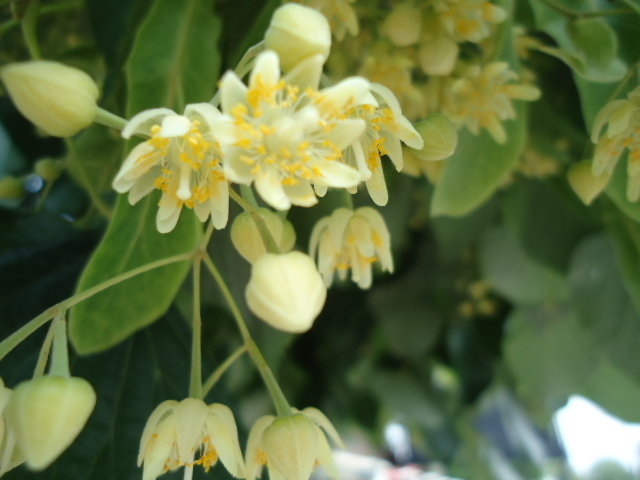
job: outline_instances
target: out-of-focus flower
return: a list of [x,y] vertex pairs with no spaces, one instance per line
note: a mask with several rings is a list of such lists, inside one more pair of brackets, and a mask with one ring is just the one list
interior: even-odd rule
[[62,173],[64,168],[61,160],[57,160],[50,158],[43,158],[38,160],[34,166],[34,172],[47,182],[53,182],[59,178]]
[[247,470],[246,480],[255,480],[259,478],[264,466],[268,468],[270,478],[274,480],[307,480],[316,466],[320,464],[332,478],[337,478],[337,472],[333,461],[331,449],[327,440],[327,435],[339,445],[343,444],[333,426],[323,413],[314,408],[307,408],[299,412],[297,411],[291,415],[282,417],[263,416],[254,423],[249,435],[246,452]]
[[167,400],[158,405],[149,418],[142,435],[138,459],[138,465],[144,464],[143,480],[153,480],[165,472],[185,466],[184,478],[191,478],[191,472],[194,465],[200,465],[207,471],[220,460],[225,467],[234,477],[243,478],[245,474],[245,467],[239,445],[235,420],[229,408],[221,404],[206,405],[201,399],[187,398],[181,401]]
[[357,0],[301,0],[306,5],[316,9],[323,13],[328,20],[333,34],[337,40],[342,40],[345,36],[347,32],[354,37],[359,34],[359,24],[357,15],[351,4]]
[[223,147],[225,157],[224,170],[230,181],[245,184],[254,183],[258,194],[273,208],[286,211],[291,205],[310,206],[318,202],[314,188],[324,193],[327,187],[344,188],[355,187],[362,179],[357,169],[347,165],[341,161],[343,150],[361,136],[366,122],[357,118],[347,118],[347,110],[357,104],[368,94],[369,84],[364,78],[353,77],[323,90],[317,90],[324,59],[318,55],[304,61],[281,79],[278,56],[273,51],[265,51],[257,57],[247,88],[233,72],[225,73],[220,86],[220,97],[226,123],[213,132]]
[[99,95],[99,90],[92,78],[83,71],[55,62],[38,60],[7,65],[0,70],[0,76],[17,108],[30,121],[50,135],[60,137],[69,137],[93,123],[97,110],[96,101]]
[[418,53],[418,57],[422,71],[428,75],[444,76],[451,74],[457,61],[459,53],[459,48],[458,43],[447,32],[436,16],[427,16],[424,22]]
[[318,10],[294,3],[287,3],[276,10],[273,15],[269,26],[265,34],[265,45],[267,49],[275,51],[279,56],[281,65],[284,71],[289,71],[302,61],[312,56],[320,55],[325,61],[329,55],[331,44],[331,33],[327,19]]
[[457,131],[454,125],[445,115],[439,114],[432,114],[417,124],[416,128],[424,141],[422,149],[415,151],[416,156],[426,161],[439,161],[449,157],[453,154],[457,146],[458,138]]
[[[251,263],[255,263],[260,257],[267,253],[266,247],[259,230],[253,217],[250,213],[245,212],[237,216],[234,221],[231,228],[231,238],[234,246],[241,256]],[[264,221],[268,230],[279,249],[280,253],[287,253],[294,247],[296,235],[295,231],[291,223],[277,214],[265,208],[260,208],[257,212]]]
[[468,68],[461,77],[453,80],[443,99],[443,112],[456,123],[461,126],[465,126],[474,134],[478,134],[481,129],[486,129],[498,144],[503,144],[507,139],[506,133],[502,121],[516,118],[516,112],[512,104],[513,100],[533,101],[539,98],[541,92],[537,87],[522,83],[515,83],[518,79],[518,75],[512,70],[506,62],[493,62],[483,67],[475,65]]
[[245,294],[248,306],[256,316],[277,329],[293,333],[301,333],[306,331],[310,328],[322,309],[326,298],[326,289],[314,262],[309,256],[300,252],[294,251],[286,254],[278,254],[268,253],[259,258],[252,266],[251,276],[246,288]]
[[627,173],[628,177],[627,190],[627,197],[629,201],[637,201],[640,197],[640,85],[629,93],[626,99],[615,100],[604,106],[597,115],[592,130],[591,139],[596,145],[592,166],[593,174],[597,176],[606,175],[607,177],[612,174],[618,160],[624,151],[628,149],[627,164]]
[[12,394],[11,389],[5,387],[2,379],[0,377],[0,477],[8,471],[24,462],[24,458],[17,447],[15,434],[8,424],[6,418],[5,410]]
[[382,156],[387,155],[399,172],[403,166],[403,160],[401,143],[405,143],[408,147],[419,149],[423,147],[423,139],[402,113],[401,108],[394,94],[388,88],[378,84],[371,84],[371,94],[351,110],[350,117],[366,120],[366,128],[363,134],[349,147],[345,156],[345,162],[357,168],[365,181],[367,190],[373,201],[378,205],[383,206],[388,202],[388,194],[382,164]]
[[381,27],[381,31],[395,46],[404,47],[412,45],[417,43],[419,39],[422,25],[422,13],[420,9],[410,2],[403,2],[394,7],[384,20]]
[[331,216],[322,218],[315,224],[310,240],[310,254],[313,258],[317,258],[318,268],[328,288],[332,283],[334,275],[337,269],[339,278],[345,281],[349,269],[351,269],[351,278],[360,288],[365,289],[370,287],[372,282],[372,264],[379,261],[382,270],[393,272],[393,261],[390,248],[390,236],[383,218],[376,210],[370,207],[363,207],[354,211],[344,208],[340,208],[334,211]]
[[506,14],[505,10],[485,0],[432,0],[433,7],[438,16],[439,20],[445,29],[455,41],[460,43],[465,41],[477,43],[486,38],[491,34],[491,28],[493,24],[499,23],[505,20]]
[[211,134],[214,123],[219,122],[220,112],[208,103],[187,105],[183,116],[165,108],[153,109],[139,113],[128,122],[122,133],[124,139],[136,134],[150,135],[150,139],[138,145],[130,152],[113,182],[113,188],[120,193],[129,192],[128,201],[133,205],[154,189],[160,189],[162,193],[156,218],[157,229],[162,233],[170,232],[176,226],[183,205],[193,209],[200,220],[204,222],[210,216],[215,227],[219,229],[226,225],[228,217],[228,183],[222,169],[220,148]]
[[73,442],[84,426],[95,405],[96,395],[92,387],[85,379],[75,377],[46,376],[23,382],[18,385],[13,392],[6,408],[5,415],[9,428],[15,434],[16,444],[27,465],[33,470],[42,470],[48,466]]

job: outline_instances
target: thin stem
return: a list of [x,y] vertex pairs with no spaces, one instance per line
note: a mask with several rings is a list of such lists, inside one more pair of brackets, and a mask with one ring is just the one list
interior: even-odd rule
[[206,250],[206,248],[214,232],[215,228],[212,221],[210,220],[201,242],[201,249]]
[[127,120],[100,107],[96,107],[96,116],[94,121],[99,124],[119,130],[121,130],[127,125]]
[[281,253],[279,248],[267,226],[266,223],[255,207],[250,204],[246,199],[241,196],[231,188],[229,190],[230,199],[231,198],[242,207],[245,212],[249,213],[254,221],[266,249],[270,253]]
[[35,60],[42,58],[37,38],[37,23],[39,12],[39,0],[30,0],[23,17],[21,21],[21,25],[23,37],[31,58]]
[[43,376],[49,356],[55,331],[56,322],[54,320],[51,324],[42,345],[37,361],[33,376],[34,379]]
[[193,292],[192,335],[191,364],[190,377],[189,396],[192,398],[202,398],[202,376],[201,353],[201,309],[200,300],[201,278],[201,258],[198,257],[193,260]]
[[342,190],[342,201],[345,207],[351,210],[354,208],[352,195],[347,191],[346,190]]
[[65,142],[69,151],[68,160],[72,168],[74,168],[78,174],[83,187],[89,196],[93,204],[99,212],[109,220],[112,216],[112,211],[110,207],[106,205],[95,189],[93,184],[88,176],[83,164],[80,160],[75,147],[71,139],[65,138]]
[[69,366],[67,334],[66,332],[67,326],[65,318],[66,312],[61,312],[61,314],[56,316],[53,323],[53,327],[55,331],[54,335],[49,374],[59,376],[66,377],[70,376]]
[[247,351],[247,347],[244,345],[234,351],[222,364],[217,367],[207,379],[204,384],[202,388],[202,394],[201,398],[204,399],[211,390],[219,380],[222,376],[237,359],[243,354]]
[[11,351],[25,339],[43,325],[60,313],[104,290],[133,277],[164,266],[194,258],[194,252],[186,252],[149,263],[123,273],[76,294],[52,306],[21,327],[0,343],[0,361]]
[[228,304],[235,321],[240,332],[248,352],[260,374],[268,390],[277,412],[279,416],[291,415],[291,409],[277,381],[257,345],[252,338],[242,315],[226,283],[209,255],[205,255],[203,260],[213,277]]

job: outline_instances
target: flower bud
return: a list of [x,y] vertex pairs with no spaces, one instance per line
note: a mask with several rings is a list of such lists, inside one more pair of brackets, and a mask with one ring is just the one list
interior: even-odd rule
[[445,76],[451,74],[458,58],[459,52],[459,46],[445,31],[438,21],[436,17],[425,19],[425,22],[418,55],[421,68],[428,75]]
[[386,18],[382,26],[382,32],[395,46],[402,47],[413,45],[419,41],[422,21],[422,15],[420,9],[409,3],[404,3],[395,7]]
[[[231,228],[231,239],[234,246],[241,256],[251,263],[255,263],[260,257],[267,253],[266,248],[256,224],[251,214],[247,213],[242,213],[236,217]],[[259,208],[258,212],[264,221],[273,239],[280,250],[281,253],[287,253],[293,248],[296,238],[294,229],[291,223],[281,217],[277,214],[265,208]]]
[[422,149],[415,151],[416,155],[423,160],[430,161],[435,161],[442,160],[452,155],[457,147],[458,137],[456,128],[452,122],[445,116],[441,114],[433,114],[417,124],[416,128],[424,140],[424,145]]
[[269,467],[274,468],[283,474],[285,479],[298,480],[307,480],[310,476],[318,455],[319,437],[317,428],[311,420],[301,413],[277,418],[265,429],[262,438],[262,445],[269,462]]
[[568,172],[568,180],[570,185],[582,202],[586,205],[590,205],[593,201],[602,191],[606,186],[610,179],[610,174],[605,172],[598,176],[594,175],[592,171],[591,160],[583,160],[571,166]]
[[59,178],[62,172],[62,167],[60,161],[49,158],[44,158],[37,161],[34,166],[34,172],[47,182],[53,182]]
[[74,377],[45,376],[22,383],[15,388],[6,409],[6,419],[15,434],[18,447],[23,456],[28,467],[35,470],[42,470],[52,463],[74,440],[84,426],[95,405],[96,397],[94,390],[85,379]]
[[310,257],[300,252],[295,251],[285,254],[266,254],[257,260],[253,265],[251,276],[246,288],[245,294],[248,306],[256,316],[277,329],[293,333],[301,333],[307,331],[311,326],[323,307],[326,297],[326,289],[313,261]]
[[7,176],[0,179],[0,199],[14,199],[19,198],[23,196],[25,192],[23,181],[21,179],[11,176]]
[[267,49],[273,50],[278,54],[283,71],[289,71],[304,59],[319,54],[326,60],[329,54],[331,43],[331,31],[327,20],[321,13],[314,9],[294,3],[288,3],[275,10],[271,22],[265,34],[265,45]]
[[96,101],[99,94],[98,87],[88,75],[80,70],[56,62],[46,61],[31,61],[11,64],[0,70],[0,77],[19,111],[30,121],[50,135],[61,137],[71,136],[92,123],[96,115]]

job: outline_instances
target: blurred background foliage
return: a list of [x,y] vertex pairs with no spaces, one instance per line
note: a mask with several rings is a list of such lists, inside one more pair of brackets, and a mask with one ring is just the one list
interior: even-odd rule
[[[309,333],[299,336],[278,333],[250,317],[250,326],[292,405],[321,407],[348,439],[366,438],[371,448],[383,451],[383,426],[392,419],[410,427],[418,461],[442,463],[452,475],[475,480],[498,478],[569,478],[550,418],[572,393],[583,394],[623,420],[640,423],[640,365],[636,348],[640,335],[640,206],[625,200],[626,174],[621,160],[606,193],[586,208],[567,185],[566,168],[593,152],[588,133],[596,113],[630,75],[622,90],[637,85],[639,3],[635,0],[553,2],[574,12],[621,8],[626,14],[597,17],[560,15],[543,0],[517,1],[512,20],[546,45],[526,58],[544,95],[508,123],[509,145],[499,146],[486,134],[461,133],[459,148],[435,187],[423,176],[388,175],[390,203],[381,210],[391,231],[396,269],[393,275],[379,275],[370,290],[362,291],[350,283],[332,287],[323,313]],[[42,2],[39,35],[44,56],[85,69],[102,85],[101,105],[125,118],[146,108],[209,100],[221,72],[233,68],[246,49],[260,40],[278,1],[248,0],[62,0]],[[99,205],[110,212],[117,198],[109,186],[124,154],[118,133],[96,125],[78,135],[71,152],[61,140],[41,136],[4,97],[0,97],[0,176],[21,177],[26,193],[18,198],[0,200],[0,334],[3,338],[43,310],[72,294],[108,223]],[[191,289],[189,280],[166,291],[127,289],[115,303],[77,311],[74,315],[108,315],[117,310],[119,321],[152,324],[101,352],[73,356],[72,373],[89,380],[98,393],[98,405],[81,437],[53,466],[37,474],[18,467],[6,479],[138,479],[142,472],[135,465],[140,434],[150,412],[161,400],[186,396],[189,372]],[[207,398],[228,404],[237,415],[242,438],[257,415],[270,411],[269,399],[251,363],[243,357]],[[202,292],[206,374],[242,344],[216,285],[206,279]],[[227,230],[215,233],[209,249],[236,297],[241,299],[250,269],[231,246]],[[0,1],[0,64],[28,57],[14,15],[26,2]],[[0,364],[0,375],[9,387],[30,377],[44,333],[39,331]],[[340,203],[331,191],[318,206],[289,212],[298,234],[298,248],[305,250],[313,223]],[[160,317],[131,314],[127,294],[166,302],[168,312]],[[61,174],[49,180],[36,172],[36,163],[43,158],[53,159]],[[600,465],[590,478],[627,478],[612,465]],[[132,241],[126,230],[113,233],[115,245]],[[187,251],[191,235],[174,240]],[[353,203],[364,206],[369,200],[360,193]],[[500,476],[506,467],[515,477]],[[362,23],[363,32],[377,27]]]

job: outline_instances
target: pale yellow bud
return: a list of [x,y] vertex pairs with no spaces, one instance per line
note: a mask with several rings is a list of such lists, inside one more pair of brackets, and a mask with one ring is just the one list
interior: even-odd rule
[[586,205],[590,205],[593,201],[602,191],[606,186],[610,179],[610,175],[607,171],[597,176],[592,173],[592,164],[590,160],[583,160],[578,163],[572,165],[567,173],[569,184],[580,199]]
[[317,10],[294,3],[288,3],[275,10],[271,22],[265,34],[265,48],[275,51],[279,56],[281,65],[284,71],[289,71],[303,60],[319,54],[326,60],[329,54],[331,43],[331,32],[327,19]]
[[412,45],[418,42],[420,36],[422,20],[422,15],[420,9],[409,3],[403,3],[394,8],[390,14],[386,18],[382,26],[382,33],[396,46],[402,47]]
[[61,175],[62,171],[62,166],[60,161],[48,158],[44,158],[37,161],[34,167],[34,172],[48,182],[52,182],[56,180]]
[[23,182],[21,179],[11,176],[7,176],[0,179],[0,199],[12,199],[19,198],[23,196],[25,192]]
[[277,329],[293,333],[301,333],[306,331],[310,328],[322,309],[326,298],[326,289],[322,279],[312,259],[308,255],[295,251],[285,254],[265,254],[253,264],[250,280],[246,288],[245,294],[248,306],[256,316]]
[[31,61],[11,64],[0,70],[0,77],[19,111],[30,121],[50,135],[61,137],[68,137],[87,127],[94,121],[96,114],[96,102],[99,92],[95,82],[83,71],[56,62],[46,61]]
[[84,426],[95,405],[96,397],[94,390],[85,379],[74,377],[45,376],[21,383],[15,389],[6,408],[5,415],[10,428],[15,434],[18,447],[28,467],[34,470],[42,470],[48,466],[73,442]]
[[[231,228],[231,238],[234,246],[241,256],[251,263],[254,263],[267,252],[264,242],[254,219],[250,213],[243,213],[236,217]],[[259,208],[258,212],[262,218],[281,253],[287,253],[294,247],[296,237],[294,229],[290,222],[284,219],[277,214],[265,208]]]
[[456,128],[452,122],[444,115],[440,114],[433,114],[416,124],[416,129],[422,137],[424,141],[423,149],[415,150],[416,155],[423,160],[430,161],[437,161],[442,160],[452,155],[457,147],[458,137]]
[[451,74],[458,58],[459,52],[459,46],[446,32],[435,17],[426,18],[420,45],[419,53],[418,53],[420,65],[424,73],[430,75],[445,76]]

